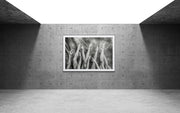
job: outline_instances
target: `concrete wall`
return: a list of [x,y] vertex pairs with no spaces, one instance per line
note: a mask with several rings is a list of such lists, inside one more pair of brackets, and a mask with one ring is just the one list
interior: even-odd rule
[[[14,27],[11,26],[3,28],[3,37],[1,43],[2,48],[0,52],[1,56],[1,66],[3,70],[0,73],[1,74],[0,79],[0,88],[58,88],[62,89],[71,88],[93,88],[97,89],[104,88],[114,89],[127,88],[161,88],[159,82],[155,76],[159,74],[154,69],[154,61],[151,56],[158,56],[155,54],[151,54],[149,50],[151,44],[152,48],[155,44],[151,43],[147,46],[147,40],[144,40],[145,33],[152,38],[148,38],[150,41],[154,36],[159,37],[164,33],[162,30],[161,35],[157,35],[156,33],[152,33],[153,29],[145,30],[148,32],[143,32],[143,36],[141,29],[139,25],[125,25],[121,24],[119,25],[41,25],[40,28],[31,26],[31,27],[21,25]],[[115,72],[63,72],[63,58],[62,50],[63,44],[63,35],[79,35],[115,35]],[[164,69],[168,69],[164,75],[167,79],[171,74],[170,66]],[[171,88],[175,87],[180,87],[180,84],[175,84],[171,81],[166,80],[169,84],[173,84]],[[161,41],[169,43],[169,40],[161,40]],[[175,56],[176,60],[179,56]],[[162,88],[170,88],[166,86]],[[179,74],[178,69],[176,73]],[[173,53],[174,51],[169,50]],[[171,68],[174,66],[173,63]],[[156,30],[158,33],[158,28]]]
[[0,88],[22,88],[23,84],[24,86],[24,81],[26,78],[27,70],[29,69],[28,65],[34,45],[35,44],[39,28],[39,25],[31,24],[24,25],[14,24],[10,25],[4,24],[0,26],[0,71]]
[[23,12],[11,4],[5,0],[0,0],[0,24],[9,23],[13,24],[17,23],[21,24],[25,23],[26,24],[28,23],[31,24],[29,23],[34,24],[38,24],[38,22],[29,16],[27,15]]
[[143,21],[142,23],[145,24],[180,24],[180,2],[179,0],[175,0],[169,4],[154,14],[148,18]]
[[154,25],[144,24],[140,26],[142,31],[144,41],[147,49],[152,66],[153,71],[153,75],[152,76],[155,83],[157,84],[158,88],[172,88],[179,89],[180,87],[180,35],[179,28],[180,30],[180,25],[176,24],[156,24]]

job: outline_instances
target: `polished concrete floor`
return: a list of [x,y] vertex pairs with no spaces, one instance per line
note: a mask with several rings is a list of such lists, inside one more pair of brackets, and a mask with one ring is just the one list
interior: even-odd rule
[[180,90],[0,90],[0,113],[180,113]]

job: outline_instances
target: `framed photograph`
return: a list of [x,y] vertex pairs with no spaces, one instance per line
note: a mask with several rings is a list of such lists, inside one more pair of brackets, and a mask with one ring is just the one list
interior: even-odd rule
[[68,36],[64,36],[63,39],[63,71],[115,71],[115,66],[114,62],[115,58],[114,53],[114,46],[115,48],[114,41],[114,36],[106,35],[86,35],[84,36],[80,35],[72,36],[74,35],[70,35]]

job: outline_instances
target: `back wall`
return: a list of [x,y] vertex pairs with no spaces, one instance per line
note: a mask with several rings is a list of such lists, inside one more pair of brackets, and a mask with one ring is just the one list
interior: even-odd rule
[[[171,83],[167,80],[164,82],[171,85],[165,85],[165,87],[159,86],[159,81],[156,77],[157,73],[160,70],[154,68],[154,63],[151,56],[158,56],[155,54],[153,55],[149,50],[149,44],[148,47],[146,42],[144,33],[150,37],[161,37],[161,35],[157,35],[157,33],[151,32],[155,28],[145,28],[147,32],[143,32],[142,28],[138,25],[134,24],[115,24],[111,25],[101,24],[82,25],[60,24],[55,25],[51,24],[36,25],[11,25],[1,26],[3,36],[1,38],[1,49],[0,54],[1,65],[0,88],[47,88],[70,89],[110,89],[133,88],[175,88],[180,87],[180,84],[174,84],[173,80]],[[63,35],[115,35],[115,72],[63,72]],[[171,75],[170,72],[172,70],[168,70],[165,75],[167,77]],[[169,40],[160,40],[168,43],[169,43]],[[156,28],[156,32],[158,32],[158,25]],[[178,58],[178,55],[175,55],[175,58]],[[167,32],[159,32],[162,34]],[[154,43],[150,43],[152,47]],[[179,74],[179,71],[175,72]],[[150,40],[152,38],[147,38]]]

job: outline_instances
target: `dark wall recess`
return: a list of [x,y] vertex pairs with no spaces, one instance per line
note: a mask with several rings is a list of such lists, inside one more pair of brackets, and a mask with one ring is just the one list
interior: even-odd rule
[[25,77],[27,71],[28,65],[33,48],[36,41],[37,36],[39,28],[39,25],[31,24],[23,24],[21,25],[17,24],[5,25],[5,24],[0,26],[0,32],[1,30],[0,37],[0,70],[1,68],[0,75],[0,88],[21,88],[23,85],[26,75]]
[[179,28],[180,30],[180,25],[170,24],[159,24],[157,25],[143,24],[141,25],[141,29],[143,36],[143,37],[149,56],[151,60],[151,64],[153,65],[153,73],[154,71],[153,77],[155,81],[154,81],[158,86],[160,88],[173,88],[177,89],[180,88],[180,35]]

